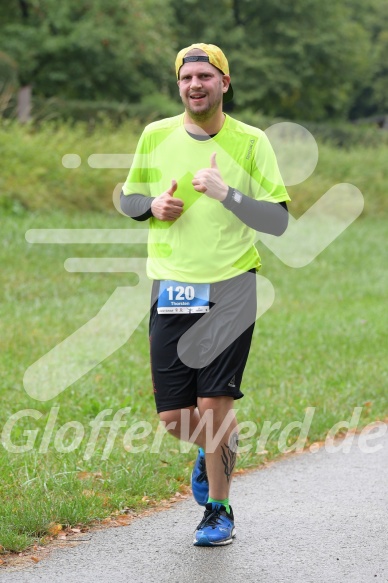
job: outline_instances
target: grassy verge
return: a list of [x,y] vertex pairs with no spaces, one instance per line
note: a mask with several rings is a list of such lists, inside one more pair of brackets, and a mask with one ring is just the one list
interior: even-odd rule
[[[0,362],[1,374],[0,432],[12,416],[20,411],[33,410],[15,422],[9,437],[14,446],[27,446],[25,452],[11,452],[6,438],[0,448],[0,551],[20,551],[38,539],[45,541],[52,524],[77,525],[104,518],[114,511],[140,510],[171,496],[187,487],[195,453],[181,451],[179,442],[166,435],[158,452],[150,452],[158,425],[150,380],[146,315],[129,341],[57,397],[47,402],[36,401],[28,396],[23,387],[23,375],[27,367],[94,316],[118,286],[132,286],[131,275],[123,273],[67,273],[62,265],[68,257],[122,257],[144,253],[144,249],[123,245],[34,245],[26,243],[24,234],[30,228],[126,228],[131,222],[121,215],[108,216],[98,213],[63,215],[54,213],[45,215],[24,214],[3,219],[1,237],[2,295],[0,307],[2,326]],[[323,439],[334,424],[351,418],[355,407],[362,407],[358,427],[387,416],[385,353],[384,337],[388,316],[383,307],[387,282],[384,248],[386,221],[367,217],[357,221],[309,266],[300,270],[287,268],[265,248],[261,248],[264,267],[262,272],[274,285],[276,296],[273,306],[258,322],[243,387],[246,397],[237,403],[239,421],[250,421],[255,432],[242,442],[252,448],[238,456],[238,468],[255,467],[279,455],[279,436],[288,423],[303,420],[308,407],[315,407],[306,444]],[[110,409],[107,421],[124,408],[124,426],[119,428],[110,455],[104,456],[110,428],[102,426],[92,456],[85,455],[97,414]],[[266,421],[281,423],[269,436],[264,451],[256,444]],[[85,436],[71,452],[71,445],[82,426]],[[298,434],[297,429],[288,436],[287,445],[291,447]],[[138,439],[123,438],[130,427]],[[55,412],[57,416],[50,433],[47,427]],[[150,434],[141,433],[151,426]]]
[[[128,121],[118,128],[107,121],[98,125],[92,131],[88,125],[79,123],[74,125],[58,122],[43,123],[38,129],[33,126],[22,126],[12,122],[4,122],[0,128],[0,144],[3,170],[0,179],[0,208],[15,215],[22,214],[24,210],[49,212],[60,210],[73,213],[81,210],[112,211],[112,192],[115,185],[120,185],[126,180],[128,168],[91,168],[88,161],[92,154],[130,154],[134,152],[142,128],[136,120]],[[371,147],[362,144],[348,149],[335,147],[329,143],[319,143],[319,161],[314,173],[305,182],[289,189],[293,202],[293,211],[295,215],[302,213],[325,192],[335,184],[345,182],[355,184],[362,192],[365,198],[364,216],[377,216],[388,211],[388,199],[386,195],[386,186],[388,182],[387,144]],[[72,168],[62,166],[62,157],[68,154],[76,154],[79,158],[79,166]]]

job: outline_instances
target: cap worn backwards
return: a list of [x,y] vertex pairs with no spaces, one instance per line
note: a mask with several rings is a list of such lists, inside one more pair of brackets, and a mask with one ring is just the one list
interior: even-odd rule
[[[179,79],[179,72],[181,67],[188,62],[208,62],[219,70],[225,75],[229,75],[229,67],[227,59],[221,49],[216,45],[200,43],[195,43],[181,50],[176,57],[175,66],[177,79]],[[233,89],[230,83],[228,90],[224,95],[223,100],[224,103],[230,102],[233,98]],[[207,55],[191,55],[186,57],[187,53],[193,49],[199,49]]]

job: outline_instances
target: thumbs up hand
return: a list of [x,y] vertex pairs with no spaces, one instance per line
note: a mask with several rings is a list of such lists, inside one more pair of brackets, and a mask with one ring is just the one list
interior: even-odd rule
[[209,197],[217,200],[222,201],[226,198],[228,191],[228,185],[223,180],[216,161],[216,153],[212,153],[210,160],[210,168],[201,169],[196,173],[192,182],[194,188],[197,192],[201,192],[205,194]]
[[173,179],[171,183],[171,184],[170,188],[165,191],[165,192],[171,196],[173,196],[176,191],[178,187],[177,181]]
[[177,181],[173,179],[169,188],[160,195],[154,199],[151,205],[151,210],[154,217],[162,221],[173,221],[180,217],[183,211],[184,202],[178,198],[174,198],[174,194],[178,187]]

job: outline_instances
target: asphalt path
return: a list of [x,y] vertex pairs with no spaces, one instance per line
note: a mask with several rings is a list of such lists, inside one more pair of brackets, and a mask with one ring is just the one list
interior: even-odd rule
[[231,499],[235,515],[237,535],[232,544],[221,548],[192,547],[193,533],[202,516],[202,510],[191,498],[173,505],[170,509],[137,519],[127,526],[93,532],[87,542],[82,542],[69,549],[57,549],[36,565],[18,571],[0,569],[0,581],[10,583],[93,583],[100,582],[125,583],[133,582],[146,583],[217,582],[248,583],[351,583],[388,582],[388,430],[385,435],[375,436],[366,446],[377,450],[367,453],[358,436],[350,437],[341,444],[350,450],[345,453],[343,447],[331,454],[324,446],[317,450],[287,457],[263,469],[234,477]]

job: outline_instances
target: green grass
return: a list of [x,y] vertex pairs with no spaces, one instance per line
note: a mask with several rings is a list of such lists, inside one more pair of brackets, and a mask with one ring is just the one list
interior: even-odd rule
[[[41,418],[24,417],[17,422],[11,434],[13,444],[22,445],[36,434],[23,432],[37,430],[34,448],[24,453],[12,453],[0,445],[0,545],[7,551],[19,551],[47,535],[51,522],[69,525],[87,524],[129,507],[138,511],[182,491],[189,482],[195,452],[182,453],[178,441],[166,435],[159,453],[149,452],[158,423],[155,411],[149,371],[147,316],[127,343],[56,398],[46,402],[34,401],[23,389],[23,375],[28,366],[95,315],[117,287],[133,284],[130,274],[67,273],[62,265],[67,257],[125,257],[145,252],[143,248],[124,245],[34,245],[26,243],[24,234],[30,228],[122,228],[136,225],[121,215],[106,215],[91,212],[66,215],[61,213],[12,215],[3,218],[0,249],[2,284],[0,311],[2,326],[0,359],[1,379],[0,432],[12,414],[28,409],[40,412]],[[350,419],[356,406],[362,407],[359,429],[374,420],[387,418],[387,372],[384,368],[387,315],[384,305],[387,283],[384,247],[387,226],[384,218],[365,218],[358,220],[309,266],[299,270],[286,267],[262,245],[260,249],[264,266],[262,272],[274,285],[276,296],[273,306],[258,322],[243,385],[244,398],[237,403],[239,421],[253,422],[257,430],[251,438],[242,442],[253,447],[238,457],[238,468],[254,467],[279,456],[278,438],[282,429],[291,421],[302,421],[308,407],[316,407],[308,437],[308,443],[324,439],[329,429],[338,421]],[[87,460],[84,455],[91,428],[90,424],[102,410],[112,409],[112,415],[124,407],[132,407],[125,417],[127,425],[119,431],[109,459],[102,459],[109,428],[102,428],[94,454]],[[84,427],[85,435],[79,447],[68,453],[58,452],[54,442],[61,426],[76,421]],[[146,451],[138,452],[123,447],[124,432],[141,420],[152,424],[152,434],[133,442],[133,446],[146,445]],[[38,452],[52,407],[60,407],[47,453]],[[271,433],[263,454],[257,451],[257,441],[265,421],[281,422],[281,427]],[[62,444],[70,444],[75,434],[70,429]],[[294,430],[288,442],[291,446],[297,435]]]
[[[127,169],[97,170],[87,166],[90,153],[132,153],[141,129],[135,122],[127,122],[118,129],[107,123],[93,128],[81,124],[45,123],[39,129],[5,121],[0,131],[4,170],[0,179],[0,207],[3,211],[1,257],[2,284],[0,311],[2,325],[0,361],[1,377],[0,432],[12,414],[31,408],[39,418],[21,417],[11,432],[12,443],[21,446],[31,439],[34,447],[24,453],[13,453],[0,445],[0,551],[19,551],[47,535],[51,522],[66,525],[86,524],[127,508],[139,510],[170,496],[187,486],[195,453],[183,453],[177,441],[166,435],[160,453],[149,452],[158,424],[150,381],[146,315],[131,340],[53,400],[46,402],[34,401],[23,388],[23,373],[32,363],[88,321],[100,310],[117,286],[131,286],[135,282],[130,274],[67,273],[62,265],[68,257],[145,256],[145,247],[122,245],[30,245],[23,236],[30,228],[121,228],[137,226],[112,210],[112,192],[115,185],[125,180]],[[383,252],[386,223],[387,147],[337,149],[326,143],[319,146],[319,163],[313,175],[301,185],[290,188],[293,215],[298,216],[336,182],[352,182],[360,188],[366,198],[364,215],[309,266],[299,271],[286,267],[262,246],[263,274],[275,285],[276,301],[258,323],[244,380],[245,398],[237,403],[239,420],[253,423],[254,435],[242,443],[252,448],[238,457],[239,468],[254,467],[279,455],[278,439],[283,428],[292,421],[302,421],[308,407],[316,407],[307,442],[324,439],[329,429],[340,420],[350,420],[355,406],[363,407],[359,427],[387,416],[384,338],[388,318],[383,308],[387,279]],[[125,416],[127,426],[119,430],[111,456],[103,460],[109,429],[101,429],[94,454],[88,459],[84,455],[92,429],[90,425],[100,412],[110,408],[113,414],[126,407],[132,408]],[[150,436],[136,440],[128,451],[122,446],[125,430],[144,420],[152,424]],[[56,444],[70,445],[76,433],[71,427],[63,440],[58,437],[69,422],[83,427],[84,435],[79,447],[67,453],[58,451]],[[265,421],[282,424],[271,432],[263,455],[256,444]],[[46,452],[42,445],[45,428],[54,406],[59,411]],[[83,163],[75,170],[63,168],[60,158],[69,152],[79,154]],[[291,446],[297,435],[294,430],[287,443]],[[135,453],[135,448],[144,444],[146,451]]]
[[351,149],[343,149],[334,147],[328,144],[319,144],[319,157],[317,166],[312,176],[300,185],[289,188],[294,216],[305,211],[328,190],[334,185],[347,182],[356,186],[363,194],[365,203],[363,217],[368,216],[378,217],[382,215],[387,215],[388,209],[387,187],[388,181],[388,166],[386,162],[388,151],[388,145],[374,148],[368,148],[364,146],[358,146]]
[[[16,123],[3,121],[0,131],[0,148],[4,152],[3,165],[4,170],[0,178],[1,193],[0,198],[0,207],[15,214],[22,213],[24,209],[41,212],[61,209],[70,212],[82,210],[108,211],[112,209],[112,192],[115,185],[125,181],[128,169],[101,169],[91,168],[88,163],[89,156],[93,154],[109,154],[113,153],[128,154],[134,153],[138,137],[141,130],[135,122],[129,122],[117,132],[108,121],[92,130],[85,124],[72,125],[61,122],[44,123],[39,129],[32,125],[22,126]],[[62,159],[65,154],[77,154],[81,160],[80,167],[70,169],[63,166]]]
[[[3,120],[0,129],[0,148],[2,152],[2,171],[0,179],[0,209],[14,215],[23,214],[24,209],[50,213],[54,210],[63,210],[69,213],[81,211],[112,211],[112,197],[115,186],[120,190],[120,186],[125,180],[128,172],[126,168],[116,169],[97,169],[89,167],[88,159],[91,154],[130,154],[134,152],[142,128],[136,120],[127,121],[118,128],[108,121],[92,128],[84,123],[72,124],[58,121],[42,123],[39,129],[32,125],[23,126],[12,121]],[[388,183],[387,144],[368,147],[363,144],[350,148],[339,148],[327,143],[319,143],[319,159],[317,167],[311,177],[301,184],[290,188],[294,215],[302,213],[325,192],[335,184],[341,182],[349,182],[356,185],[363,193],[365,198],[364,216],[377,216],[388,213],[388,199],[386,195],[386,187]],[[78,168],[69,169],[62,166],[62,157],[70,153],[79,155],[82,163]]]

